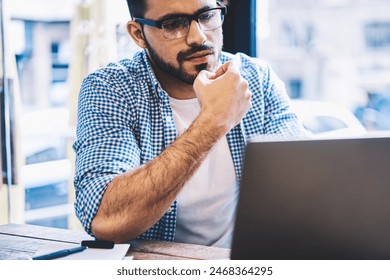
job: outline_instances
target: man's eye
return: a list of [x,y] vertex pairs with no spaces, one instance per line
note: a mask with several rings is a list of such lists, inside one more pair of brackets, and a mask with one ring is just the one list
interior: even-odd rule
[[169,30],[173,30],[183,28],[185,25],[185,19],[172,19],[174,20],[169,20],[164,22],[162,25],[164,29]]
[[203,22],[209,21],[213,19],[216,15],[216,11],[209,11],[211,12],[206,12],[200,15],[198,19]]

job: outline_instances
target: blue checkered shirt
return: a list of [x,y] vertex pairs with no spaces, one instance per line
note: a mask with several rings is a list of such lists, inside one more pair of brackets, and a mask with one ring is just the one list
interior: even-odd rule
[[[75,211],[78,218],[87,232],[92,235],[90,228],[91,222],[95,215],[107,186],[112,179],[120,174],[133,169],[153,159],[175,140],[177,136],[168,94],[163,89],[155,76],[145,51],[141,51],[131,59],[126,59],[98,70],[85,78],[80,91],[78,109],[77,138],[73,146],[76,156],[76,172],[74,182],[76,193]],[[303,129],[294,114],[289,111],[289,100],[286,94],[284,85],[264,62],[239,53],[241,60],[241,74],[248,81],[252,96],[252,107],[240,124],[231,130],[227,136],[238,183],[241,177],[244,147],[249,138],[261,134],[281,134],[285,136],[299,136],[303,134]],[[160,220],[147,231],[139,238],[170,241],[174,241],[175,235],[177,208],[175,202]],[[234,56],[223,52],[220,59],[221,63],[231,60]]]

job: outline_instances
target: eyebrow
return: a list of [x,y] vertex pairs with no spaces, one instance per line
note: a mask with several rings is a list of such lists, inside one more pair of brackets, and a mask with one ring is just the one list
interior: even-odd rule
[[194,14],[177,13],[173,13],[167,14],[161,17],[154,21],[159,21],[159,22],[167,20],[174,19],[182,17],[190,16],[192,15],[201,13],[210,9],[215,8],[210,6],[206,6],[193,13]]

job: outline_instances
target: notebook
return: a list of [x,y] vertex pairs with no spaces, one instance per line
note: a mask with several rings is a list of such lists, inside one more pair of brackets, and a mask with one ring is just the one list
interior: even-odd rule
[[377,259],[390,259],[390,136],[364,138],[346,139],[256,141],[248,143],[245,154],[243,176],[241,183],[231,254],[232,259],[304,260]]

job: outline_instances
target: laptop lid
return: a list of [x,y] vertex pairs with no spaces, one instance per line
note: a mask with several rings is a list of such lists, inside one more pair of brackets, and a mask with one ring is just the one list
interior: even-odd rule
[[265,142],[252,142],[247,145],[246,152],[231,253],[231,259],[267,259],[271,260],[290,259],[390,259],[390,137],[376,137],[374,138],[281,141]]

